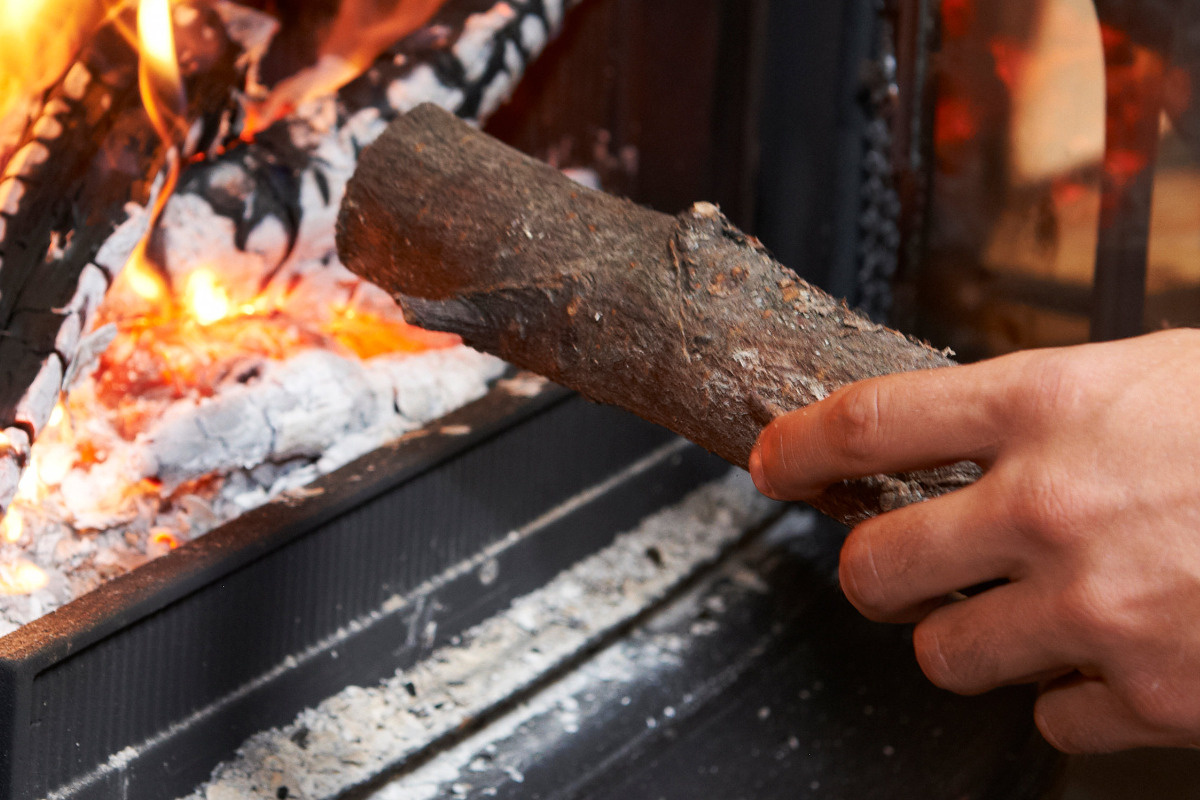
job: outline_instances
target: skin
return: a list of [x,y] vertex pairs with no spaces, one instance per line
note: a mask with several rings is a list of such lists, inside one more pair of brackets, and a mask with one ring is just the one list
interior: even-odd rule
[[[886,376],[845,387],[821,402],[777,419],[763,431],[749,463],[758,489],[777,499],[804,501],[840,479],[972,460],[985,470],[981,480],[965,489],[870,519],[852,530],[841,552],[840,579],[847,598],[868,618],[886,622],[915,622],[915,656],[931,681],[954,692],[974,695],[1005,684],[1036,682],[1041,686],[1034,717],[1048,742],[1067,752],[1102,752],[1140,746],[1200,746],[1200,413],[1200,331],[1178,330],[1112,343],[1019,353],[968,366]],[[995,580],[1001,583],[964,599],[959,591]]]

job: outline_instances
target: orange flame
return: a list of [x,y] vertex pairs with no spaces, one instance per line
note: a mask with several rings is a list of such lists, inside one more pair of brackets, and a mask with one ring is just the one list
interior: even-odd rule
[[139,55],[139,88],[145,109],[157,134],[168,148],[165,180],[152,206],[147,233],[134,249],[118,280],[138,297],[154,306],[169,305],[172,301],[172,292],[165,272],[155,267],[147,254],[148,243],[158,219],[177,182],[179,173],[179,153],[177,148],[186,135],[186,99],[176,52],[169,0],[139,0],[137,12],[137,35]]
[[218,284],[216,276],[210,269],[196,269],[188,278],[185,291],[187,309],[196,322],[203,326],[211,325],[229,316],[232,306],[228,294],[224,288]]
[[[320,46],[317,63],[280,82],[273,90],[254,119],[254,125],[265,127],[305,102],[334,92],[361,74],[377,56],[394,43],[428,22],[446,0],[342,0],[338,12]],[[246,127],[250,136],[259,128],[251,129],[251,121],[248,117]]]
[[182,78],[177,59],[169,0],[139,0],[137,15],[139,62],[139,85],[144,105],[159,136],[169,146],[181,141],[186,132],[184,119],[185,101]]
[[0,137],[26,121],[22,110],[29,99],[37,96],[61,77],[76,57],[86,39],[104,19],[108,0],[0,0]]

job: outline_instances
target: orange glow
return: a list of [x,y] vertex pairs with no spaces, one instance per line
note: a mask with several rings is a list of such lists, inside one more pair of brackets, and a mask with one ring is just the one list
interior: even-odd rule
[[1018,43],[1002,38],[995,38],[989,42],[989,49],[993,58],[995,73],[1011,93],[1015,91],[1019,84],[1029,55]]
[[26,468],[19,481],[15,498],[15,502],[22,502],[34,506],[39,505],[44,496],[46,491],[39,478],[36,456],[31,454],[27,463]]
[[22,594],[29,594],[45,586],[48,582],[48,577],[44,571],[36,565],[23,559],[18,559],[0,566],[0,593],[13,595]]
[[24,125],[23,104],[48,88],[63,75],[76,57],[84,42],[102,21],[107,11],[106,0],[0,0],[0,133],[13,124]]
[[137,12],[137,35],[139,55],[139,88],[144,107],[159,137],[167,147],[165,180],[154,201],[146,234],[136,247],[118,277],[117,285],[125,287],[151,306],[169,305],[173,300],[171,288],[165,272],[155,267],[147,253],[149,238],[177,182],[179,171],[179,156],[177,148],[186,134],[185,99],[182,79],[177,60],[169,0],[139,0]]
[[[317,63],[282,81],[272,90],[254,124],[268,126],[299,105],[319,97],[331,94],[356,77],[390,46],[427,22],[446,0],[341,0],[336,16],[320,44]],[[246,122],[247,135],[254,135],[249,117]]]
[[139,298],[149,304],[157,306],[169,302],[171,291],[163,275],[152,267],[145,255],[145,245],[140,243],[118,277],[119,284],[125,286]]
[[176,549],[180,543],[176,536],[168,530],[164,529],[156,529],[151,532],[150,539],[152,544],[172,550]]
[[15,510],[11,510],[0,522],[0,530],[2,530],[4,539],[8,542],[13,543],[17,542],[22,536],[24,529],[24,522],[20,513]]
[[324,330],[342,346],[363,360],[388,353],[410,353],[455,346],[462,341],[457,335],[424,330],[395,319],[387,319],[375,314],[350,308],[334,315],[324,326]]
[[144,105],[161,139],[169,145],[177,144],[185,133],[183,84],[176,53],[169,0],[139,0],[137,15],[139,61],[139,85]]
[[962,145],[973,140],[978,131],[974,110],[968,98],[947,93],[938,99],[936,111],[935,136],[937,147],[941,149]]
[[197,269],[188,278],[185,290],[186,303],[189,313],[201,325],[206,326],[217,322],[229,316],[231,311],[231,302],[225,289],[218,284],[215,274],[209,269]]
[[942,0],[941,8],[943,31],[944,35],[949,38],[963,38],[969,33],[974,17],[974,10],[972,0]]
[[55,406],[48,420],[47,427],[56,427],[64,421],[65,417],[65,407],[61,399]]

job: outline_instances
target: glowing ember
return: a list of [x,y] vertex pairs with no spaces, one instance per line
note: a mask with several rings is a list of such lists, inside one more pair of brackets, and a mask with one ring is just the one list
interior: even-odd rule
[[20,540],[23,532],[24,526],[23,518],[20,513],[13,511],[6,515],[0,522],[0,530],[3,534],[4,539],[10,543],[14,543]]
[[50,427],[57,427],[65,420],[65,406],[61,401],[56,404],[48,420],[47,425]]
[[[215,275],[211,270],[199,269],[191,274],[187,281],[185,292],[187,309],[196,322],[205,326],[215,323],[229,316],[231,309],[231,303],[227,292],[218,283]],[[253,304],[245,306],[253,310]]]
[[23,559],[19,559],[14,561],[0,565],[0,593],[7,594],[29,594],[45,586],[48,581],[48,577],[44,571],[36,565]]
[[149,264],[144,255],[144,247],[139,246],[121,272],[118,281],[146,303],[156,305],[169,302],[170,292],[166,280]]
[[176,549],[180,543],[177,537],[171,531],[160,528],[152,531],[150,535],[150,541],[153,545],[170,550]]

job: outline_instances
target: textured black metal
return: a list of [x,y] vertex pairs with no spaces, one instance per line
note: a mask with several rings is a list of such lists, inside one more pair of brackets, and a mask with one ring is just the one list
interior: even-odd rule
[[816,530],[794,537],[778,529],[734,557],[693,591],[652,616],[618,643],[622,674],[582,663],[564,683],[573,687],[568,700],[542,703],[551,710],[524,719],[519,726],[503,720],[478,734],[479,751],[464,754],[459,775],[444,774],[445,787],[458,786],[454,796],[471,799],[610,800],[657,798],[664,800],[783,800],[787,798],[885,798],[931,800],[1034,800],[1042,797],[1058,771],[1059,757],[1039,736],[1032,721],[1032,687],[1009,688],[977,697],[962,697],[937,689],[923,677],[912,654],[911,629],[867,622],[845,601],[833,578],[841,537],[836,532]]
[[[590,404],[552,388],[531,399],[498,391],[438,424],[470,427],[470,435],[431,434],[370,455],[317,483],[320,495],[260,509],[0,640],[4,769],[0,798],[161,798],[185,794],[252,732],[289,721],[298,711],[350,684],[371,684],[532,589],[652,511],[729,467],[694,447],[672,448],[674,436],[626,414]],[[563,518],[537,528],[498,556],[500,578],[482,593],[478,576],[469,570],[438,581],[438,577],[561,503],[647,459],[649,463]],[[436,621],[435,639],[415,635]]]

